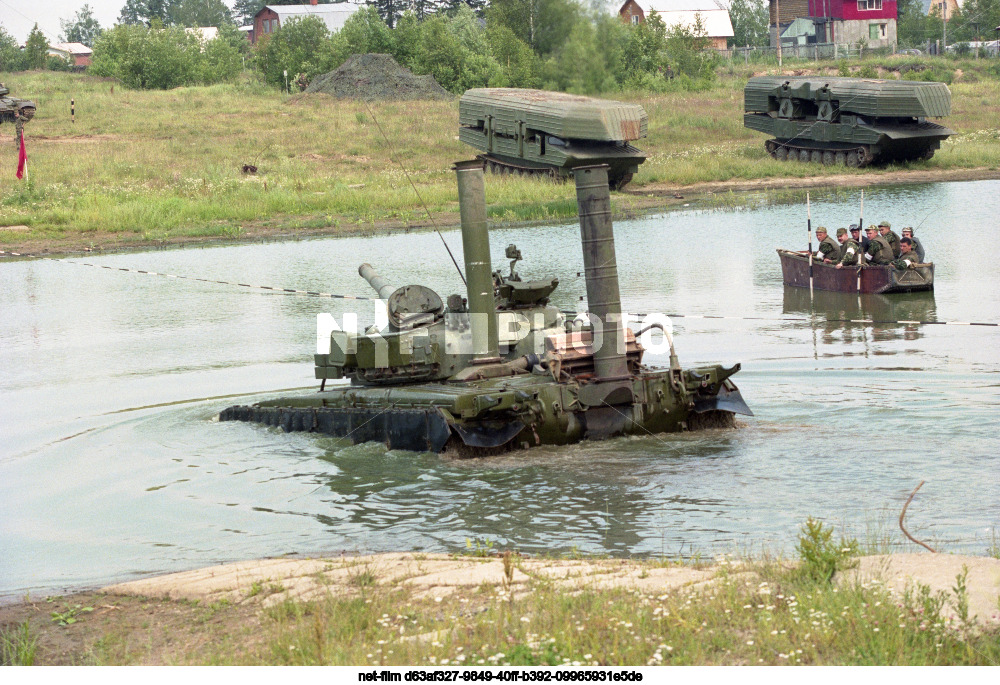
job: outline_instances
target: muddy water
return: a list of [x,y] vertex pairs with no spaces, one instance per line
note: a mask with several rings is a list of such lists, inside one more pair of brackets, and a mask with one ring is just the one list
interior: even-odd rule
[[[401,550],[460,551],[468,545],[527,551],[685,556],[767,549],[791,550],[798,527],[809,516],[820,517],[863,539],[880,538],[911,551],[893,521],[914,486],[927,481],[906,515],[911,533],[946,550],[983,554],[1000,530],[1000,331],[996,327],[896,324],[857,325],[829,319],[1000,322],[1000,269],[995,248],[1000,181],[870,189],[864,219],[914,225],[937,269],[934,294],[860,298],[782,288],[775,247],[805,248],[805,205],[766,206],[752,211],[684,211],[615,224],[623,302],[631,311],[732,317],[724,319],[673,319],[681,364],[742,361],[737,381],[756,415],[738,430],[624,439],[461,462],[367,445],[344,447],[327,438],[212,420],[220,408],[314,385],[312,366],[316,313],[343,314],[352,304],[86,266],[81,263],[256,284],[369,296],[355,267],[369,260],[393,283],[423,282],[447,296],[461,284],[436,235],[427,233],[155,252],[0,264],[0,431],[0,597],[39,594],[225,561],[270,555]],[[575,308],[585,291],[577,225],[492,230],[494,264],[506,267],[503,248],[515,241],[526,257],[519,269],[525,277],[561,276],[555,304]],[[857,194],[812,194],[813,224],[835,228],[858,219]],[[460,255],[460,236],[453,230],[445,236]],[[361,302],[361,321],[373,320],[373,309]],[[647,362],[666,365],[667,357],[652,355]]]

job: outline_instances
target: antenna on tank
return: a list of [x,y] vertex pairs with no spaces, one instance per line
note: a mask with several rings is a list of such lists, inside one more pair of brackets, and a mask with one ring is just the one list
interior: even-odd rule
[[[440,231],[433,216],[416,187],[404,165],[397,158],[396,162],[399,166],[407,179],[428,216],[436,233],[437,233],[457,270],[462,280],[464,285],[469,286],[466,278],[455,257]],[[368,100],[363,100],[368,112],[387,145],[395,158],[395,150],[391,142],[380,125]]]

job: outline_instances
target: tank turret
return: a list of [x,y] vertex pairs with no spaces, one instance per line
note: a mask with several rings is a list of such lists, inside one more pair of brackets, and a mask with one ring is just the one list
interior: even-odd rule
[[[508,276],[491,268],[482,163],[473,161],[456,164],[465,266],[466,296],[448,295],[446,307],[436,292],[417,284],[395,288],[366,264],[358,270],[387,305],[385,324],[361,332],[338,329],[329,315],[321,315],[314,369],[322,384],[319,393],[227,408],[219,419],[250,421],[294,431],[317,431],[355,442],[379,441],[391,448],[439,452],[450,448],[465,456],[544,444],[566,444],[588,439],[734,425],[734,413],[752,414],[730,378],[741,366],[712,365],[685,370],[678,364],[669,332],[661,326],[671,351],[669,368],[655,369],[642,364],[644,349],[625,321],[620,300],[606,166],[575,168],[587,295],[590,310],[586,317],[569,318],[547,302],[559,281],[553,278],[524,281],[514,269],[523,256],[513,244],[504,253],[511,262]],[[347,378],[351,383],[326,390],[326,380]]]
[[645,158],[643,152],[628,143],[647,136],[648,117],[640,105],[547,91],[509,88],[482,88],[468,90],[459,101],[459,137],[461,141],[483,152],[479,158],[487,168],[496,173],[533,174],[568,177],[577,166],[607,164],[610,187],[619,189],[628,183]]
[[774,136],[764,144],[768,152],[777,159],[815,162],[860,167],[884,162],[929,159],[953,130],[926,120],[950,115],[951,95],[946,84],[942,83],[817,76],[798,77],[761,76],[751,78],[745,87],[744,122],[746,127]]

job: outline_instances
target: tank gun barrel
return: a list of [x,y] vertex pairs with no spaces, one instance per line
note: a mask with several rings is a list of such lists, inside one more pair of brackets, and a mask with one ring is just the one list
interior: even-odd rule
[[380,298],[384,300],[388,298],[397,288],[389,283],[382,277],[378,273],[370,264],[365,263],[359,266],[359,273],[378,294]]

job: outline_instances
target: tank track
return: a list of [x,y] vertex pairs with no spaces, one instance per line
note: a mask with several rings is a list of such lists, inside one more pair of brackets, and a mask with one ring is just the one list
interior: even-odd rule
[[766,150],[773,158],[783,161],[815,162],[830,166],[845,166],[853,168],[863,168],[875,161],[868,145],[861,145],[834,150],[807,146],[808,145],[783,143],[772,139],[765,143]]
[[[477,159],[483,162],[484,170],[499,175],[508,175],[531,176],[541,178],[547,178],[560,181],[569,178],[559,173],[558,169],[550,167],[540,167],[517,165],[485,154],[477,155]],[[620,174],[615,174],[609,171],[609,187],[613,190],[619,190],[629,183],[633,177],[632,173],[625,172]]]

